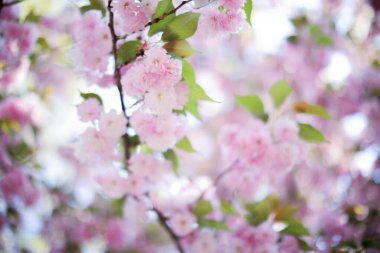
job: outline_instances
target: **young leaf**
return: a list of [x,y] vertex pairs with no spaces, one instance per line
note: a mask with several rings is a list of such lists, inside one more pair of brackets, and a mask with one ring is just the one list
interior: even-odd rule
[[186,136],[182,138],[176,145],[176,147],[177,147],[187,152],[191,153],[195,152],[195,150],[192,145],[188,138]]
[[287,227],[281,231],[279,232],[282,234],[288,234],[296,236],[307,236],[311,234],[309,232],[299,220],[293,218],[286,221],[285,222],[287,225]]
[[128,41],[120,46],[117,53],[117,64],[126,64],[134,60],[138,56],[140,47],[141,47],[141,42],[137,41]]
[[299,130],[298,135],[304,140],[308,142],[316,142],[316,143],[325,141],[325,139],[322,133],[311,125],[302,123],[298,123]]
[[312,114],[320,117],[325,119],[329,119],[330,117],[330,116],[326,109],[323,107],[319,105],[313,105],[303,101],[298,101],[298,102],[294,104],[294,109],[296,112],[303,113]]
[[196,83],[195,72],[193,68],[190,63],[185,60],[182,60],[182,76],[184,80],[184,81],[189,87],[190,88],[189,99],[194,101],[201,100],[207,101],[211,101],[215,102],[214,100],[209,97],[201,86]]
[[252,0],[246,0],[246,1],[243,8],[246,15],[246,19],[249,24],[252,25],[251,22],[251,18],[253,6],[252,5]]
[[[164,30],[168,23],[169,23],[174,19],[175,15],[176,14],[172,14],[167,16],[163,19],[158,22],[151,25],[147,35],[151,36],[155,34]],[[156,18],[160,18],[163,14],[168,12],[174,9],[173,5],[172,0],[161,0],[157,5],[154,15],[153,14],[152,20],[155,20]]]
[[81,91],[80,95],[82,98],[87,99],[93,98],[97,99],[100,104],[101,104],[102,106],[103,102],[101,98],[98,94],[92,93],[82,93]]
[[315,24],[311,24],[309,28],[309,32],[310,32],[313,38],[315,43],[320,46],[326,46],[331,45],[333,41],[332,40],[329,36],[324,33],[319,25]]
[[103,16],[106,14],[106,8],[101,0],[90,0],[90,4],[85,6],[80,7],[80,11],[82,15],[83,14],[88,11],[93,10],[97,10],[101,11]]
[[270,93],[274,103],[276,107],[280,107],[292,90],[292,88],[287,82],[283,81],[279,81],[275,83],[274,83],[270,89]]
[[189,43],[185,40],[174,40],[167,43],[163,46],[168,52],[173,52],[178,55],[185,58],[197,52],[197,51],[193,49]]
[[195,32],[198,26],[198,22],[200,14],[198,13],[191,12],[187,12],[177,16],[168,24],[164,30],[162,37],[162,40],[167,42],[172,40],[179,39],[185,39],[193,35]]
[[272,212],[279,204],[279,198],[275,196],[269,196],[263,200],[259,202],[250,203],[246,204],[246,208],[248,212],[248,214],[246,218],[249,223],[256,226],[267,220],[269,216]]
[[198,222],[201,227],[206,227],[213,228],[219,230],[229,230],[229,227],[224,223],[223,222],[210,219],[202,219],[198,220]]
[[299,247],[303,252],[312,251],[313,249],[308,243],[303,240],[299,238],[296,239],[298,239]]
[[268,115],[265,113],[264,106],[260,98],[256,95],[249,95],[247,96],[237,96],[236,99],[238,104],[250,112],[257,117],[265,121],[268,119]]
[[221,206],[220,207],[221,211],[228,215],[237,215],[238,213],[231,203],[230,203],[226,201],[222,200],[221,202]]
[[207,214],[208,214],[213,211],[213,208],[210,202],[202,199],[198,201],[193,210],[195,215],[198,217],[202,217]]
[[178,158],[174,151],[172,149],[168,149],[170,150],[167,150],[164,154],[165,159],[172,161],[173,169],[176,174],[178,174],[178,164],[179,166]]
[[201,116],[199,112],[198,106],[198,102],[196,101],[191,100],[184,106],[184,110],[185,110],[191,114],[195,117],[200,120],[202,120]]

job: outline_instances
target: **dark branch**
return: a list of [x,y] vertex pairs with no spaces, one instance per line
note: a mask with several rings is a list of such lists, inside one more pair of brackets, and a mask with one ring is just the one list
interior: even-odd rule
[[234,161],[228,168],[223,171],[213,180],[213,184],[209,187],[204,190],[198,198],[196,202],[197,202],[202,199],[203,199],[208,190],[210,190],[211,187],[216,187],[220,181],[225,175],[229,173],[236,168],[236,167],[239,163],[239,161],[238,159]]
[[159,17],[153,19],[144,25],[144,28],[133,32],[131,34],[127,34],[122,36],[117,37],[117,39],[124,39],[128,37],[130,35],[134,34],[138,32],[141,32],[146,28],[161,21],[170,15],[174,14],[175,13],[181,8],[187,4],[193,1],[194,0],[185,0],[175,8],[170,11],[165,13]]
[[180,237],[177,236],[169,226],[167,223],[167,219],[157,208],[153,207],[153,210],[157,215],[160,223],[167,232],[171,238],[174,243],[175,243],[176,247],[180,253],[185,253],[185,252],[180,242]]
[[15,0],[10,2],[6,2],[5,4],[4,0],[0,0],[0,14],[3,8],[11,6],[19,3],[25,0]]
[[[121,81],[121,74],[120,67],[117,63],[117,40],[118,40],[117,36],[115,32],[114,19],[114,14],[112,10],[112,0],[108,0],[107,11],[108,9],[109,17],[109,22],[108,24],[110,31],[112,39],[112,52],[114,59],[114,79],[119,93],[122,110],[124,114],[128,121],[128,117],[126,112],[126,108],[124,103],[124,99]],[[122,137],[123,139],[123,143],[125,151],[125,162],[127,163],[130,156],[130,151],[129,138],[128,134],[124,134]]]

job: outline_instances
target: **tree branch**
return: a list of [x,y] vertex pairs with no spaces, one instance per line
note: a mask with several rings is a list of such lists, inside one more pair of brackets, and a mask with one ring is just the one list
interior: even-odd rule
[[185,252],[180,242],[180,237],[177,236],[167,223],[167,218],[156,208],[154,206],[152,210],[157,214],[160,223],[167,232],[171,238],[173,242],[174,242],[176,247],[180,253],[185,253]]
[[[120,67],[117,63],[117,43],[120,38],[116,35],[114,23],[114,14],[112,10],[112,4],[113,0],[108,0],[107,8],[109,16],[109,22],[108,24],[112,39],[112,54],[114,58],[115,63],[114,68],[114,77],[116,85],[118,89],[121,103],[122,110],[127,120],[129,119],[124,102],[124,97],[122,89],[121,78],[121,74]],[[180,253],[185,253],[184,249],[180,243],[180,239],[174,232],[167,223],[167,218],[157,209],[153,207],[153,211],[157,214],[160,223],[167,232]],[[127,163],[130,156],[130,138],[128,134],[129,133],[125,133],[122,138],[123,138],[123,143],[125,150],[125,163]],[[188,2],[193,0],[188,0],[181,3],[182,4],[172,11],[177,10],[182,6]],[[141,102],[140,100],[136,102]],[[159,21],[154,22],[160,22]]]
[[127,34],[122,36],[117,37],[117,39],[125,39],[130,35],[134,34],[138,32],[141,32],[146,28],[161,21],[167,17],[168,16],[175,13],[181,8],[187,4],[193,1],[194,0],[185,0],[175,8],[170,11],[163,14],[161,16],[154,19],[153,19],[144,25],[144,28],[133,32],[131,34]]
[[6,2],[5,4],[4,0],[0,0],[0,14],[3,8],[11,6],[19,3],[25,0],[15,0],[10,2]]
[[224,176],[229,173],[236,168],[240,161],[237,158],[230,166],[219,174],[218,175],[213,181],[213,184],[209,187],[204,190],[199,197],[198,197],[196,202],[197,202],[202,199],[203,199],[208,190],[213,186],[215,186],[216,188],[217,185]]
[[[121,81],[121,74],[120,67],[117,63],[117,40],[118,40],[117,36],[115,32],[114,19],[114,14],[112,10],[112,1],[114,0],[108,0],[107,11],[108,9],[109,17],[109,21],[108,25],[110,30],[112,41],[112,52],[114,59],[114,78],[116,85],[118,89],[121,105],[123,113],[127,120],[129,119],[127,114],[126,109],[124,102],[124,98]],[[127,163],[130,156],[130,151],[129,138],[128,134],[124,134],[122,137],[125,151],[124,150],[125,156],[125,162]]]

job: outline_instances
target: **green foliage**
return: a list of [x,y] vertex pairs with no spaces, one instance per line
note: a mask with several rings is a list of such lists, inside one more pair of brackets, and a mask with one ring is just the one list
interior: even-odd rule
[[253,10],[252,0],[246,0],[246,1],[243,8],[246,15],[246,19],[249,24],[252,25],[251,22],[252,8]]
[[247,203],[246,206],[246,210],[248,211],[248,215],[246,217],[247,221],[251,224],[256,226],[267,220],[273,209],[279,204],[279,200],[277,197],[273,196],[268,196],[268,197],[261,201],[252,203]]
[[306,236],[310,235],[310,232],[304,226],[300,221],[294,218],[291,218],[284,222],[287,224],[287,227],[281,231],[279,232],[282,234],[287,234],[295,236]]
[[178,169],[179,163],[178,158],[174,151],[172,149],[168,149],[170,150],[167,150],[164,154],[165,159],[170,160],[172,163],[174,172],[177,174],[178,174]]
[[293,90],[291,86],[285,81],[282,80],[275,83],[274,83],[270,89],[270,94],[274,103],[276,107],[280,107],[285,100],[292,91]]
[[201,86],[196,83],[195,71],[194,70],[192,66],[188,61],[184,60],[182,60],[182,76],[185,83],[189,86],[190,90],[189,96],[189,100],[197,101],[198,100],[211,101],[215,101],[209,97]]
[[294,109],[296,112],[303,113],[312,114],[325,119],[329,119],[330,117],[330,116],[326,109],[323,107],[319,105],[308,104],[308,103],[303,101],[299,101],[294,105]]
[[187,12],[182,14],[175,17],[165,28],[163,32],[162,39],[165,42],[173,40],[184,39],[191,37],[195,32],[197,28],[200,14],[198,13],[191,12]]
[[323,135],[319,130],[312,126],[308,124],[300,123],[298,123],[299,131],[298,133],[299,137],[308,142],[315,142],[317,143],[326,141]]
[[197,51],[193,49],[189,43],[185,40],[174,40],[167,42],[163,47],[170,53],[174,53],[179,56],[184,58],[190,56],[195,53],[197,52]]
[[229,228],[224,222],[220,221],[218,221],[210,219],[200,219],[199,221],[198,219],[198,224],[202,227],[206,227],[215,229],[220,230],[229,230]]
[[212,212],[213,210],[213,208],[210,202],[205,200],[201,199],[196,204],[193,210],[194,214],[199,218],[201,218],[206,215]]
[[303,252],[312,251],[313,249],[308,243],[303,240],[299,238],[298,237],[298,241],[299,247]]
[[309,31],[315,43],[320,46],[326,46],[331,45],[333,41],[332,41],[331,37],[330,37],[323,32],[320,26],[316,24],[313,24],[309,26]]
[[[158,18],[161,18],[164,13],[167,13],[175,8],[174,7],[172,1],[173,0],[161,0],[157,5],[155,12],[152,18],[152,20],[154,20]],[[158,22],[151,25],[147,35],[151,36],[159,32],[163,31],[168,24],[174,19],[175,15],[176,14],[172,14],[167,16]]]
[[41,16],[40,15],[36,15],[34,11],[32,10],[25,18],[23,22],[39,23],[40,21]]
[[80,12],[83,14],[88,11],[93,10],[97,10],[101,11],[103,16],[105,16],[106,12],[106,8],[102,0],[90,0],[88,5],[80,7]]
[[220,208],[222,212],[228,215],[237,215],[238,213],[231,203],[230,203],[226,201],[222,200],[221,203],[221,204]]
[[265,113],[264,106],[260,98],[256,95],[248,95],[244,96],[237,96],[236,99],[237,103],[244,108],[250,112],[255,116],[263,120],[263,121],[267,121],[268,119],[268,115]]
[[177,148],[178,146],[178,148],[187,152],[191,153],[195,152],[195,150],[192,145],[189,139],[186,136],[182,138],[176,145]]
[[94,93],[82,93],[81,91],[80,95],[82,98],[87,99],[93,98],[97,99],[100,104],[101,104],[102,106],[103,102],[101,98],[98,94]]
[[195,117],[200,120],[202,120],[202,119],[199,112],[198,106],[198,102],[197,101],[193,101],[191,100],[184,106],[184,110],[188,112]]
[[121,45],[117,53],[117,59],[116,63],[119,64],[126,64],[136,59],[139,54],[140,49],[142,44],[141,43],[141,42],[135,40],[133,41],[129,41]]
[[13,146],[8,148],[8,152],[12,159],[20,163],[25,163],[31,156],[34,152],[34,150],[27,144],[28,143],[22,142],[15,146]]

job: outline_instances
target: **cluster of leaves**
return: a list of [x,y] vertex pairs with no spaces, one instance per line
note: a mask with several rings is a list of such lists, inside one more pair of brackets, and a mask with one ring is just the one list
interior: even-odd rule
[[[259,96],[255,95],[246,95],[242,96],[237,96],[236,100],[238,104],[250,112],[256,117],[264,121],[264,122],[268,121],[269,117],[268,113],[265,110],[264,105],[262,101]],[[274,83],[271,87],[269,91],[275,108],[279,108],[283,104],[287,98],[291,93],[293,89],[286,81],[282,80]],[[319,105],[315,104],[310,104],[304,101],[297,101],[293,107],[296,113],[310,114],[325,119],[329,119],[330,115],[325,108]],[[325,142],[326,140],[322,133],[318,129],[313,126],[309,124],[298,122],[299,132],[299,137],[308,142],[314,142],[316,143]]]

